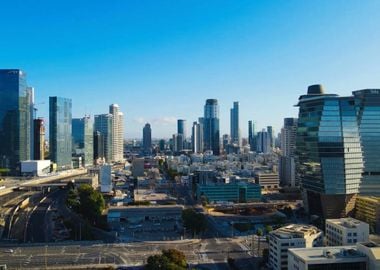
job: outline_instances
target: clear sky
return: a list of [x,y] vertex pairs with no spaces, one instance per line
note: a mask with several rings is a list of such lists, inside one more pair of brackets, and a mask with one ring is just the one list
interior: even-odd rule
[[151,122],[153,137],[167,137],[176,132],[176,118],[188,119],[188,135],[191,123],[203,114],[203,106],[207,98],[219,99],[222,133],[229,133],[229,111],[234,101],[240,101],[240,122],[243,137],[247,136],[247,120],[256,120],[258,130],[272,124],[278,132],[284,117],[297,116],[297,109],[292,107],[310,84],[323,83],[327,92],[348,95],[354,90],[365,88],[380,88],[380,1],[336,0],[307,1],[301,0],[256,1],[190,0],[166,0],[54,1],[2,1],[0,7],[0,68],[20,68],[28,73],[28,84],[35,87],[38,115],[48,118],[48,96],[57,95],[73,99],[73,117],[106,113],[110,103],[118,103],[125,115],[125,136],[141,138],[145,122]]

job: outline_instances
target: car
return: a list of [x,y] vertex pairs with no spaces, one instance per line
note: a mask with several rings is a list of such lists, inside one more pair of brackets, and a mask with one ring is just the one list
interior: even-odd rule
[[12,249],[7,249],[2,252],[6,253],[12,253],[15,251]]

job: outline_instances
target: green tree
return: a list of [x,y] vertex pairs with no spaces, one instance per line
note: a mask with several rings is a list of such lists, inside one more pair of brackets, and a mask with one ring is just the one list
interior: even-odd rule
[[175,249],[168,249],[162,251],[162,255],[168,258],[170,261],[171,262],[177,265],[182,267],[186,267],[187,263],[186,262],[186,258],[183,252],[180,251]]
[[273,230],[272,226],[268,225],[266,225],[265,228],[265,232],[268,233],[272,231],[273,231]]
[[146,270],[185,270],[187,265],[186,259],[184,253],[175,249],[169,249],[167,250],[163,250],[161,255],[153,255],[148,257],[146,266],[145,267]]
[[79,208],[79,212],[90,221],[95,222],[100,217],[102,212],[105,208],[105,202],[103,197],[101,193],[100,192],[93,189],[92,186],[86,184],[82,184],[78,189],[79,201],[80,203]]
[[204,215],[200,213],[196,213],[193,209],[184,209],[182,213],[182,219],[185,227],[191,231],[193,235],[198,234],[206,230],[207,228],[207,220],[205,216]]

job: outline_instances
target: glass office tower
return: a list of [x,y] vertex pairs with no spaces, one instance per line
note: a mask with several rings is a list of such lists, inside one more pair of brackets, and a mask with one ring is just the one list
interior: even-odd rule
[[93,151],[94,145],[94,141],[93,124],[90,117],[87,116],[83,118],[78,118],[72,119],[72,127],[73,149],[73,154],[82,156],[83,160],[83,166],[89,166],[93,165],[93,158],[94,154]]
[[336,218],[345,216],[353,210],[356,195],[359,191],[363,166],[363,160],[360,142],[359,131],[356,116],[354,97],[339,97],[333,94],[325,94],[320,84],[308,87],[308,94],[299,97],[299,115],[296,144],[296,160],[297,172],[303,191],[305,205],[311,215],[317,215],[322,218]]
[[113,148],[112,140],[112,136],[113,128],[112,121],[113,115],[111,114],[102,114],[100,115],[95,115],[94,119],[94,131],[96,132],[100,132],[101,136],[103,140],[102,147],[103,145],[103,153],[107,163],[112,161],[112,146]]
[[220,139],[219,116],[219,110],[218,101],[215,99],[207,99],[204,108],[204,116],[203,120],[204,134],[204,150],[212,150],[214,155],[220,155]]
[[380,196],[380,89],[365,89],[353,92],[356,107],[362,148],[364,161],[364,170],[362,180],[359,189],[360,195],[375,196]]
[[31,159],[31,155],[33,151],[33,143],[32,139],[33,125],[33,88],[27,87],[26,78],[26,74],[22,71],[18,69],[4,69],[0,71],[0,169],[4,172],[8,172],[12,174],[18,173],[20,168],[20,161]]
[[49,143],[50,159],[57,164],[57,170],[63,170],[72,168],[72,104],[71,99],[64,98],[58,97],[49,97]]

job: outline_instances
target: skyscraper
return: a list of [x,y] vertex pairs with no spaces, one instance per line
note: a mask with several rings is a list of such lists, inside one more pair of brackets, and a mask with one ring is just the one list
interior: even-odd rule
[[272,149],[270,145],[270,135],[264,128],[262,131],[257,133],[257,142],[256,149],[258,153],[269,153],[271,150]]
[[230,113],[230,131],[231,143],[240,146],[241,144],[240,132],[239,119],[239,102],[234,102],[233,104],[233,108],[231,108]]
[[297,176],[301,181],[304,198],[304,203],[310,215],[317,215],[323,219],[343,217],[352,212],[356,195],[359,191],[363,169],[363,159],[360,142],[359,131],[356,114],[355,102],[353,97],[339,97],[334,94],[325,94],[321,85],[313,85],[308,87],[308,93],[299,98],[299,112],[296,143],[296,166]]
[[72,105],[71,99],[64,98],[60,97],[49,97],[49,143],[50,159],[57,164],[57,170],[61,170],[68,169],[72,168]]
[[83,166],[89,166],[93,165],[93,158],[94,154],[93,150],[94,146],[94,139],[93,124],[90,117],[87,116],[83,118],[78,118],[72,119],[72,127],[73,149],[73,154],[78,155],[82,157]]
[[149,123],[146,123],[143,129],[143,152],[148,155],[152,154],[152,137],[151,133],[152,133],[151,127]]
[[359,191],[361,195],[374,196],[380,196],[380,89],[364,89],[364,90],[353,91],[358,120],[359,130],[364,162],[364,170],[361,183],[360,182]]
[[41,118],[37,118],[39,119],[34,119],[34,152],[33,159],[36,160],[44,160],[45,149],[44,145],[45,141],[45,127],[44,120]]
[[202,153],[203,151],[203,127],[201,123],[193,122],[192,131],[192,147],[193,153]]
[[204,150],[212,150],[214,155],[220,155],[220,139],[219,116],[219,110],[218,101],[215,99],[207,99],[204,108],[204,116],[203,120],[204,134]]
[[19,165],[20,161],[28,160],[32,158],[33,144],[33,89],[27,86],[26,79],[26,74],[22,71],[18,69],[4,69],[0,71],[0,114],[0,168],[3,169],[8,170],[13,174],[19,171]]
[[293,187],[299,185],[296,181],[295,172],[295,162],[294,158],[296,141],[297,127],[297,118],[284,118],[284,125],[281,131],[281,148],[282,152],[279,161],[280,181],[282,186],[291,186]]
[[272,148],[273,149],[275,145],[274,144],[274,131],[272,126],[267,126],[267,130],[270,142],[269,145],[270,143],[270,148]]
[[95,161],[98,159],[105,159],[105,155],[104,144],[105,142],[103,134],[99,131],[94,131],[93,135],[94,139],[94,145],[93,147],[94,155],[93,157]]
[[249,121],[248,122],[248,142],[250,146],[250,150],[252,151],[256,151],[256,141],[255,126],[254,122],[251,120]]
[[112,143],[111,158],[112,161],[121,161],[123,160],[124,140],[124,133],[123,114],[120,110],[119,105],[115,104],[111,104],[109,108],[109,113],[113,116],[112,119],[112,128],[111,139]]
[[188,138],[187,137],[186,126],[186,120],[182,119],[178,119],[177,122],[177,132],[178,134],[182,134],[184,139]]
[[[96,132],[100,132],[101,136],[100,136],[103,140],[102,145],[103,143],[103,149],[97,149],[99,150],[103,150],[104,156],[106,162],[111,162],[112,160],[112,146],[113,148],[112,139],[112,121],[113,115],[111,114],[102,114],[100,115],[95,115],[94,120],[94,131]],[[99,143],[98,146],[102,146]]]

